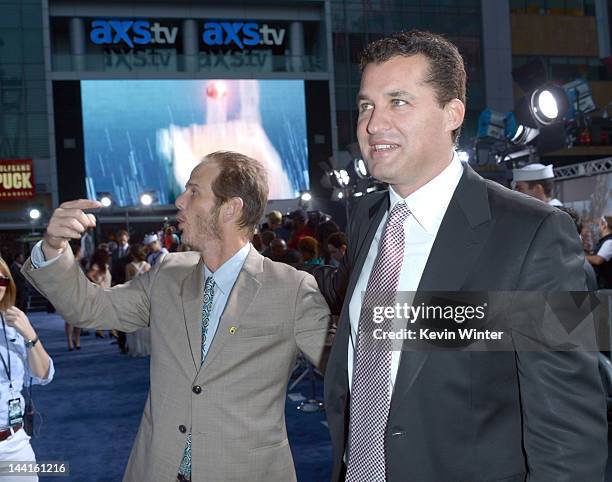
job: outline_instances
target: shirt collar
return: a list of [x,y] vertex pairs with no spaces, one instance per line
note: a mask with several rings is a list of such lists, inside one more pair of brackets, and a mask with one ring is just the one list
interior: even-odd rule
[[234,284],[250,251],[251,243],[248,242],[213,273],[205,265],[205,279],[210,276],[213,276],[216,285],[224,295],[228,295]]
[[441,223],[447,208],[454,193],[456,187],[463,173],[463,167],[455,150],[452,159],[450,163],[441,173],[426,184],[405,198],[402,198],[391,186],[389,190],[390,200],[390,205],[389,212],[398,202],[405,201],[411,213],[419,225],[429,234],[435,234]]

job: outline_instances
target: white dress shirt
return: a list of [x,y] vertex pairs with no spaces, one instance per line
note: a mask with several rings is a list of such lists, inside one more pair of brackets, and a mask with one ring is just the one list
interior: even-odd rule
[[[463,173],[463,166],[455,153],[451,162],[439,175],[403,200],[392,188],[389,189],[390,203],[389,211],[383,216],[369,250],[349,304],[349,314],[351,333],[348,351],[348,370],[349,390],[352,384],[354,350],[357,343],[358,326],[363,296],[378,252],[379,244],[388,214],[397,202],[405,201],[411,213],[404,222],[404,253],[397,291],[416,291],[417,289],[442,220],[455,190]],[[390,386],[390,393],[392,393],[400,360],[401,351],[392,351]]]

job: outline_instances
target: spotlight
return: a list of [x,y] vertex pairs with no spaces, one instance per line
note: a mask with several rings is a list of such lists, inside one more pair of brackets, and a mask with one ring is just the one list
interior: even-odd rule
[[113,202],[112,199],[111,195],[108,193],[98,193],[98,199],[102,205],[102,206],[106,208],[111,206]]
[[348,186],[350,182],[350,177],[348,173],[345,169],[341,169],[339,170],[335,170],[333,171],[335,180],[337,184],[337,187],[344,188]]
[[339,201],[344,199],[345,197],[345,191],[339,188],[334,188],[332,193],[331,200],[334,201]]
[[517,103],[517,107],[514,112],[516,117],[517,123],[528,127],[539,128],[543,126],[547,126],[562,120],[566,113],[569,106],[567,94],[562,87],[555,85],[545,85],[529,93]]
[[31,220],[38,220],[41,216],[41,212],[40,210],[36,208],[33,208],[29,210],[28,214]]
[[300,197],[302,201],[307,202],[311,200],[312,198],[312,196],[309,191],[308,193],[307,191],[305,192],[303,192]]
[[361,197],[365,194],[363,192],[359,191],[358,191],[353,194],[353,197]]
[[141,204],[145,206],[150,206],[154,201],[154,194],[148,192],[146,193],[141,194],[140,199]]
[[480,113],[478,121],[477,136],[478,139],[494,139],[503,140],[504,138],[505,121],[506,117],[504,113],[497,112],[487,108]]
[[539,130],[531,127],[527,127],[522,125],[518,125],[515,132],[511,135],[510,140],[511,143],[517,145],[523,145],[527,144],[537,137],[539,133]]
[[353,168],[355,172],[356,175],[361,179],[365,179],[369,177],[369,176],[366,164],[362,158],[355,158],[353,161]]

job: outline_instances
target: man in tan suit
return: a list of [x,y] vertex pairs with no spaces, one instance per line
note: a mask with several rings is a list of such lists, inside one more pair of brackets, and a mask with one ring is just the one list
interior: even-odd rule
[[83,211],[101,206],[96,201],[82,200],[63,203],[53,214],[44,239],[24,266],[24,274],[54,305],[67,321],[81,327],[117,329],[130,332],[150,325],[151,333],[150,391],[124,480],[137,482],[205,481],[296,481],[296,477],[286,433],[284,407],[287,381],[299,349],[315,364],[321,360],[329,319],[329,311],[311,275],[263,258],[249,243],[251,233],[264,212],[268,189],[262,164],[238,153],[218,152],[209,155],[193,171],[185,191],[177,200],[179,226],[183,231],[183,240],[200,252],[171,253],[150,271],[125,284],[104,290],[86,280],[68,248],[68,239],[78,239],[87,228],[95,225],[95,217]]

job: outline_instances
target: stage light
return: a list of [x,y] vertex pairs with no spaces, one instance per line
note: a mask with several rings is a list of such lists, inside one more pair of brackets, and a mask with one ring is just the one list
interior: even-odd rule
[[110,194],[105,192],[104,193],[100,192],[102,193],[97,193],[98,200],[99,200],[102,205],[102,206],[106,208],[111,206],[113,202]]
[[31,220],[37,220],[41,217],[41,213],[42,214],[40,210],[36,208],[32,208],[28,211],[28,215]]
[[154,201],[154,196],[150,193],[142,193],[140,197],[140,201],[143,206],[151,206]]
[[518,125],[513,135],[511,136],[510,141],[512,144],[519,145],[524,145],[530,142],[538,136],[539,130],[534,128],[521,125]]
[[335,180],[337,185],[337,187],[344,188],[348,186],[350,182],[350,177],[348,173],[345,169],[341,169],[339,170],[335,170],[333,171]]
[[353,194],[353,197],[361,197],[365,194],[363,192],[359,191],[358,191]]
[[487,108],[481,112],[478,119],[477,138],[480,139],[492,139],[503,140],[505,137],[505,123],[506,115]]
[[517,123],[526,127],[540,128],[561,121],[569,108],[568,97],[565,91],[562,87],[555,85],[545,85],[529,93],[518,102],[514,112]]
[[311,200],[312,198],[312,196],[309,191],[308,193],[307,191],[301,194],[300,199],[305,202],[307,202]]
[[[532,113],[538,123],[544,125],[549,125],[561,119],[567,110],[568,103],[566,95],[562,88],[555,86],[551,86],[540,89],[538,89],[532,93],[530,103]],[[563,113],[561,114],[562,109]]]
[[355,172],[356,175],[361,179],[365,179],[369,177],[369,175],[366,164],[362,158],[355,158],[353,161],[353,168]]

